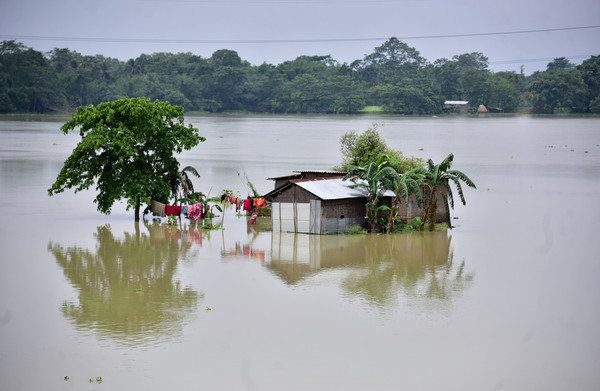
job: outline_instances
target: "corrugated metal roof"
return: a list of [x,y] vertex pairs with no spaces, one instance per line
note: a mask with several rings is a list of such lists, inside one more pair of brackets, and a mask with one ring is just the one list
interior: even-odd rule
[[335,174],[343,176],[347,173],[345,172],[336,171],[330,170],[294,170],[293,173],[295,174],[290,174],[282,176],[266,178],[269,180],[275,180],[282,179],[299,177],[303,174],[307,173],[316,174],[329,174],[333,175]]
[[[363,187],[351,188],[349,187],[355,183],[350,180],[343,181],[343,178],[326,179],[299,181],[291,181],[296,185],[308,191],[323,200],[330,200],[367,197],[368,191]],[[386,191],[383,196],[395,196],[394,192],[390,191]]]
[[272,177],[266,179],[268,180],[274,180],[288,178],[294,178],[299,177],[302,175],[298,173],[296,174],[290,174],[282,176],[276,177]]
[[451,101],[449,100],[444,102],[445,105],[465,105],[469,103],[469,101]]
[[331,174],[337,174],[344,175],[347,173],[345,172],[330,170],[295,170],[292,172],[299,173],[312,173]]

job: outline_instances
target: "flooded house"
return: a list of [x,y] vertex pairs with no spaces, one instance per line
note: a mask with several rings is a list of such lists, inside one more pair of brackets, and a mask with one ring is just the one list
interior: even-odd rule
[[[272,229],[276,232],[291,232],[317,234],[342,233],[348,229],[358,225],[364,227],[368,191],[362,187],[352,188],[353,182],[349,180],[343,181],[344,173],[329,171],[297,171],[293,174],[288,176],[268,178],[275,181],[275,189],[264,196],[271,204]],[[408,219],[423,215],[423,208],[418,207],[416,197],[412,194],[407,208],[402,202],[398,211],[398,217]],[[390,206],[395,195],[393,191],[386,191],[381,204]],[[443,201],[439,201],[437,215],[439,220],[444,222],[445,214]],[[424,189],[424,199],[429,191]]]
[[460,101],[448,100],[444,102],[444,110],[447,111],[468,111],[470,108],[470,103],[467,101]]

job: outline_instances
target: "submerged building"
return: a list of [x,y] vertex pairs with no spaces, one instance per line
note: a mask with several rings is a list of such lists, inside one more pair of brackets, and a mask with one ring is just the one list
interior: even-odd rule
[[[353,182],[349,180],[343,181],[344,173],[329,171],[297,171],[294,175],[272,178],[268,178],[275,181],[275,189],[264,196],[271,204],[272,229],[276,232],[292,232],[316,234],[341,233],[357,225],[363,227],[365,223],[366,206],[368,190],[362,187],[352,188]],[[402,202],[396,216],[407,220],[424,214],[423,208],[418,207],[416,197],[412,194],[407,208]],[[393,191],[386,191],[381,204],[390,206],[395,195]],[[445,213],[443,200],[438,203],[437,219],[443,221]]]

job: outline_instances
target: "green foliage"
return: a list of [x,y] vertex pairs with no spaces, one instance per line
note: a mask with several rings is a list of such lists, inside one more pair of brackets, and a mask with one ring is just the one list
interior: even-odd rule
[[190,166],[186,166],[184,169],[178,172],[177,176],[171,177],[169,179],[170,184],[171,188],[171,194],[174,200],[185,198],[189,198],[194,192],[193,182],[191,181],[190,174],[198,178],[201,176],[194,167]]
[[[461,201],[465,205],[466,203],[461,183],[462,181],[469,187],[476,188],[475,184],[467,175],[460,171],[450,169],[453,162],[454,156],[451,152],[440,164],[436,165],[430,158],[427,163],[427,171],[423,171],[424,180],[422,181],[428,188],[430,193],[425,207],[425,211],[422,219],[420,229],[424,229],[425,223],[429,223],[430,230],[433,230],[435,226],[438,197],[441,193],[445,207],[447,224],[451,228],[449,208],[454,208],[453,192],[450,186],[450,182],[454,183]],[[444,190],[447,195],[444,197]]]
[[589,107],[586,98],[588,91],[580,71],[576,69],[559,69],[535,74],[527,89],[531,94],[531,101],[535,112],[551,114],[560,109],[566,110],[570,112],[585,112]]
[[600,113],[600,96],[595,98],[590,102],[590,106],[589,108],[591,113]]
[[417,231],[419,230],[421,223],[421,218],[419,217],[415,217],[408,222],[406,223],[402,223],[394,224],[392,228],[389,232],[392,233],[405,233]]
[[[600,97],[600,55],[596,56],[593,56],[586,60],[580,65],[576,67],[581,73],[581,77],[586,85],[588,92],[587,98],[590,102],[590,110],[592,110],[592,107],[597,107],[597,103],[593,105],[593,101]],[[593,112],[598,112],[595,108]]]
[[392,158],[395,162],[393,166],[397,172],[402,173],[410,170],[414,168],[423,166],[423,161],[418,158],[403,156],[402,152],[389,148],[378,132],[379,124],[374,123],[372,127],[360,134],[353,130],[345,133],[340,139],[340,148],[343,160],[340,166],[334,169],[345,172],[349,170],[351,166],[364,167],[378,160],[381,156],[385,155]]
[[[440,113],[444,100],[468,100],[473,108],[483,104],[490,109],[511,112],[525,104],[531,95],[538,111],[548,112],[555,109],[571,111],[588,111],[591,100],[600,95],[599,56],[594,56],[575,67],[564,56],[549,63],[546,71],[528,77],[512,72],[490,72],[486,55],[476,52],[454,55],[450,60],[443,58],[430,63],[414,48],[393,37],[365,56],[348,64],[340,64],[330,56],[304,55],[277,65],[265,64],[254,66],[245,61],[233,50],[223,49],[215,51],[209,59],[189,53],[162,53],[144,54],[125,62],[99,55],[86,55],[67,49],[56,48],[47,53],[41,53],[13,40],[0,43],[0,112],[44,112],[52,110],[71,112],[77,107],[109,101],[142,96],[182,106],[189,111],[211,112],[238,111],[281,113],[359,113],[367,106],[380,106],[387,112],[411,115]],[[526,85],[532,85],[540,76],[557,72],[548,82],[557,88],[557,97],[540,98],[540,90],[549,86],[535,86],[527,91]],[[555,107],[545,101],[558,99],[570,83],[577,96],[568,96]],[[580,72],[587,91],[581,89],[579,83],[568,72],[576,70]]]
[[173,155],[192,148],[204,139],[193,126],[184,126],[183,107],[173,106],[167,102],[154,101],[144,98],[133,98],[102,103],[97,106],[79,107],[71,119],[60,128],[66,134],[77,128],[82,138],[64,164],[54,184],[47,190],[50,196],[60,193],[69,188],[74,188],[76,192],[87,189],[94,185],[98,193],[94,201],[100,212],[109,214],[114,203],[122,199],[126,199],[129,207],[135,207],[136,219],[139,219],[139,208],[142,202],[148,202],[152,198],[166,203],[172,190],[168,178],[179,177],[179,164]]
[[344,234],[349,235],[355,235],[364,234],[368,232],[361,227],[362,226],[357,225],[347,229],[346,230],[344,233]]

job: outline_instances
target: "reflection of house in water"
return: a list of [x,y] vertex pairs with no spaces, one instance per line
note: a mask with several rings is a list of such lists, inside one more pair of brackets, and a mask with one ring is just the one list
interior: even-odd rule
[[[363,187],[352,188],[353,182],[349,180],[343,181],[343,173],[328,171],[302,171],[297,174],[282,177],[268,178],[275,181],[275,189],[263,196],[271,202],[272,229],[276,232],[292,232],[318,234],[341,233],[354,226],[364,226],[368,191]],[[413,193],[409,199],[408,207],[401,201],[397,216],[406,220],[423,215],[424,209],[418,206],[416,198]],[[447,194],[444,188],[438,196],[437,211],[438,222],[447,220],[443,198]],[[393,191],[386,191],[381,204],[390,206],[395,195]],[[430,193],[428,188],[422,187],[423,197],[426,203]]]
[[271,260],[267,267],[289,284],[298,284],[320,273],[336,270],[340,272],[341,285],[350,293],[366,297],[370,300],[380,303],[390,296],[395,296],[399,291],[429,297],[446,299],[458,290],[463,290],[473,276],[464,274],[464,263],[456,267],[453,263],[451,248],[451,239],[446,232],[433,232],[397,235],[308,235],[274,232],[272,237]]

